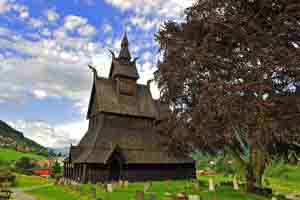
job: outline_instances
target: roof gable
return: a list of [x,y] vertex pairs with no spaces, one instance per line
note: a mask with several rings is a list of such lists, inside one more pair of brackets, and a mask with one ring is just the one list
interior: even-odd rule
[[[95,111],[96,113],[103,112],[119,114],[141,117],[155,118],[158,116],[157,109],[154,102],[149,88],[145,85],[136,84],[136,96],[120,95],[117,92],[115,82],[110,79],[98,78],[95,82],[95,87],[93,92],[92,90],[92,94],[90,102],[96,101],[97,106]],[[91,106],[92,104],[91,102],[88,110],[92,110]],[[90,111],[89,114],[93,112]]]

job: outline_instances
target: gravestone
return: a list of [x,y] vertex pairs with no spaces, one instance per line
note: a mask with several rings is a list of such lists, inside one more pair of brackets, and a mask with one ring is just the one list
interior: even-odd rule
[[108,185],[107,183],[106,191],[111,193],[112,191],[113,193],[113,187],[111,183],[109,183]]
[[119,187],[123,187],[123,181],[121,180],[120,179],[118,183]]
[[127,188],[129,184],[129,183],[126,179],[123,183],[125,188]]
[[239,185],[237,180],[235,176],[233,182],[234,190],[239,190]]
[[136,193],[136,200],[144,200],[144,192],[138,191]]
[[215,191],[215,186],[212,178],[209,178],[209,191]]
[[200,199],[199,195],[189,195],[188,198],[188,200],[200,200]]
[[144,193],[148,192],[150,189],[152,185],[152,183],[150,182],[146,182],[144,185]]

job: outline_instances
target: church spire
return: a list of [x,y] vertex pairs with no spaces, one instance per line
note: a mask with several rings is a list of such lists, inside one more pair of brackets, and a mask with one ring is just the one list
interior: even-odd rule
[[121,45],[121,49],[119,55],[120,56],[117,58],[122,59],[129,61],[131,60],[131,55],[129,49],[129,44],[127,36],[127,34],[126,29],[124,35]]

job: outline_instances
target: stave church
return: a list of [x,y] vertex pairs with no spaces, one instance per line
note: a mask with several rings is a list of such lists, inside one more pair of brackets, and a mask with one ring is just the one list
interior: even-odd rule
[[156,132],[155,127],[170,111],[169,106],[161,103],[153,99],[150,90],[150,84],[145,85],[137,84],[139,76],[136,66],[136,59],[132,59],[129,49],[129,44],[126,31],[121,44],[121,49],[117,57],[112,52],[112,61],[109,76],[108,78],[98,77],[97,72],[94,68],[94,77],[87,116],[89,123],[88,130],[77,146],[71,146],[69,157],[65,160],[64,167],[64,177],[78,182],[87,183],[108,182],[121,180],[136,181],[151,181],[181,179],[191,179],[195,178],[195,162],[191,157],[175,155],[167,151],[167,148],[163,145],[161,136]]

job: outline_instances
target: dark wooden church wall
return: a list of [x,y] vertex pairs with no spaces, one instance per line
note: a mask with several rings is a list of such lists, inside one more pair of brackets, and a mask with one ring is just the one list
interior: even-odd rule
[[143,164],[139,164],[141,165],[136,164],[132,164],[124,167],[124,171],[123,178],[124,180],[133,181],[147,181],[151,180],[154,181],[175,179],[179,180],[184,179],[193,179],[196,177],[195,174],[196,173],[195,166],[192,164],[159,164],[155,165],[147,164],[149,165]]
[[108,167],[106,165],[100,164],[89,164],[87,167],[86,179],[85,182],[95,183],[100,182],[105,182],[107,179],[109,172]]

